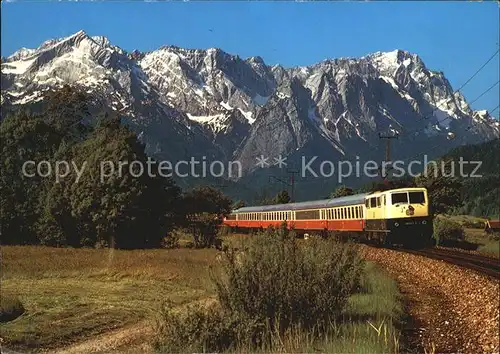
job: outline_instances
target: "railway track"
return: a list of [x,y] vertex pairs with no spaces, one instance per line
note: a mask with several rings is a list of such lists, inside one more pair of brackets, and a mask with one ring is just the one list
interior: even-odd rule
[[475,254],[440,248],[427,248],[429,249],[417,250],[404,250],[406,252],[438,260],[442,260],[449,263],[473,270],[482,274],[487,275],[496,279],[500,279],[500,259],[492,258]]

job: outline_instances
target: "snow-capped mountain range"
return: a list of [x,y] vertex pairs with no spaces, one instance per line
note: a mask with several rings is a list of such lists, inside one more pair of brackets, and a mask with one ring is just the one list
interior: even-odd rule
[[393,150],[397,157],[425,152],[432,144],[442,142],[443,152],[459,144],[480,142],[498,137],[500,124],[485,111],[473,111],[460,93],[456,93],[442,73],[429,70],[417,55],[401,50],[374,53],[360,58],[343,58],[326,60],[308,67],[285,68],[279,65],[269,66],[258,56],[244,59],[215,48],[195,50],[166,46],[151,52],[128,52],[112,44],[104,37],[92,37],[81,31],[67,38],[48,40],[36,49],[23,48],[7,58],[1,58],[1,106],[21,105],[42,100],[47,92],[65,84],[81,87],[103,105],[123,116],[146,144],[148,153],[159,159],[179,160],[196,156],[205,156],[209,159],[240,160],[248,173],[255,170],[256,157],[263,155],[272,159],[281,155],[294,159],[301,155],[318,155],[333,160],[355,155],[380,159],[384,156],[379,134],[398,133],[399,137]]

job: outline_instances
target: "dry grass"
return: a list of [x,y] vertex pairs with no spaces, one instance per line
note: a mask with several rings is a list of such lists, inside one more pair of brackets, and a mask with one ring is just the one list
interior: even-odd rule
[[442,216],[459,223],[464,227],[465,235],[465,240],[468,246],[473,246],[473,249],[481,253],[500,258],[500,238],[496,235],[489,234],[484,231],[484,224],[486,219],[478,217],[466,215],[440,215]]
[[473,216],[469,215],[447,215],[447,217],[461,224],[473,223],[477,223],[479,226],[482,222],[483,226],[487,219],[480,217]]
[[140,250],[131,251],[12,246],[2,247],[2,297],[18,297],[26,309],[23,315],[13,321],[3,324],[1,334],[7,347],[24,351],[58,348],[110,330],[138,322],[151,316],[161,302],[168,298],[176,304],[183,304],[211,296],[213,288],[208,276],[210,265],[215,264],[216,250],[210,249]]
[[[73,352],[87,352],[93,348],[104,349],[108,341],[110,351],[115,345],[114,341],[123,342],[119,350],[130,349],[122,337],[131,331],[138,331],[134,338],[126,338],[138,345],[151,341],[150,334],[141,325],[153,318],[159,307],[167,298],[177,305],[198,303],[214,296],[214,290],[209,274],[211,265],[216,265],[218,252],[214,249],[137,250],[132,251],[36,247],[8,246],[2,248],[2,297],[18,298],[26,309],[25,313],[15,320],[1,324],[1,335],[7,347],[22,352],[37,352],[71,347]],[[373,267],[367,268],[369,283],[364,285],[365,292],[351,296],[346,315],[349,319],[320,341],[313,343],[297,334],[290,335],[283,347],[300,351],[385,352],[396,352],[397,348],[392,339],[397,333],[391,322],[398,318],[399,294],[393,282]],[[240,247],[249,242],[249,235],[232,235],[224,239],[233,246]],[[378,328],[383,321],[389,332],[389,339],[383,338],[366,320]],[[108,338],[109,333],[117,335]]]
[[490,234],[485,233],[483,230],[479,229],[465,228],[465,237],[468,242],[473,243],[478,245],[477,251],[500,259],[500,239]]
[[[402,349],[400,327],[404,310],[397,283],[372,263],[368,263],[361,271],[362,275],[360,287],[350,294],[344,308],[337,313],[332,322],[317,326],[303,326],[309,322],[303,321],[302,325],[292,324],[282,333],[278,331],[274,332],[267,327],[256,326],[260,318],[265,317],[266,313],[257,313],[260,309],[265,308],[269,316],[270,307],[264,305],[258,306],[260,302],[265,303],[264,299],[273,298],[272,291],[265,291],[275,285],[284,296],[276,296],[274,304],[278,303],[289,294],[293,294],[293,301],[304,305],[308,302],[301,297],[303,284],[299,282],[293,283],[295,278],[290,272],[302,263],[294,252],[296,265],[290,267],[286,259],[280,259],[280,253],[272,247],[270,240],[265,239],[264,248],[258,247],[254,253],[251,248],[245,248],[245,257],[238,262],[239,275],[232,284],[230,294],[232,307],[228,306],[228,297],[222,296],[224,302],[210,309],[195,307],[186,312],[176,313],[167,307],[159,314],[155,332],[156,348],[163,352],[202,352],[225,351],[239,353],[290,353],[313,352],[342,353],[398,353]],[[256,236],[242,235],[232,235],[224,238],[224,244],[236,247],[249,247]],[[256,330],[264,331],[266,335],[264,343],[258,343],[246,337],[250,333]],[[321,301],[312,301],[317,306],[325,308],[329,306],[335,308],[334,296],[324,296],[327,300],[323,307]],[[279,260],[278,269],[285,269],[286,281],[280,279],[280,272],[274,272],[274,264],[268,260]],[[311,311],[293,311],[294,318],[301,318]],[[305,287],[316,284],[314,275],[307,275],[310,279]],[[302,247],[316,240],[296,240]],[[240,301],[248,301],[248,305],[240,307],[233,306]],[[251,279],[253,275],[259,278],[257,287]],[[307,293],[307,298],[311,298],[321,294]],[[257,307],[257,311],[244,312],[253,306]],[[320,246],[335,246],[341,248],[340,244],[325,244]],[[221,306],[225,306],[226,312],[221,312]],[[251,259],[256,259],[257,264],[252,264]],[[270,252],[271,258],[267,257],[266,252]],[[272,313],[268,323],[272,323]],[[329,285],[337,282],[330,280]],[[324,312],[333,310],[329,307]],[[283,282],[287,286],[279,286]]]

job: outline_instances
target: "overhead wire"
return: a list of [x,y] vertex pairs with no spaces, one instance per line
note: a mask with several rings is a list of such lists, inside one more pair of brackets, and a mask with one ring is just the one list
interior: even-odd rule
[[[452,92],[451,97],[435,106],[430,113],[425,116],[424,119],[428,119],[434,116],[434,112],[440,108],[443,104],[449,102],[450,98],[454,97],[457,93],[461,92],[463,88],[469,84],[491,61],[495,58],[500,51],[498,48],[493,55],[489,57],[487,61],[475,72],[456,90]],[[426,130],[430,124],[438,124],[447,120],[451,118],[449,115],[441,119],[439,119],[433,123],[427,123],[423,129],[419,128],[419,129],[407,131],[406,134],[410,134],[415,133]],[[498,81],[478,97],[474,100],[469,103],[469,106],[473,104],[485,94],[498,85],[499,81]]]
[[[405,161],[416,158],[420,156],[430,152],[434,150],[442,145],[442,143],[439,143],[435,145],[423,152],[421,152],[415,155],[402,159],[398,160],[401,161]],[[446,166],[447,163],[453,160],[453,158],[451,158],[444,162],[444,166]],[[493,112],[500,107],[500,105],[498,105],[492,110],[488,112]]]

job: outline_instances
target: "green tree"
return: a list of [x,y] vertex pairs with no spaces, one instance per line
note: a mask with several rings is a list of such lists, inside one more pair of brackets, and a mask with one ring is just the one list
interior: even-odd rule
[[[450,164],[455,163],[455,174],[459,174],[457,161],[461,158],[468,163],[462,166],[464,177],[459,177],[459,182],[462,183],[460,201],[457,208],[446,208],[448,212],[453,210],[453,212],[463,214],[469,214],[477,216],[491,216],[497,219],[500,211],[498,201],[498,197],[500,190],[500,156],[498,152],[500,148],[500,140],[499,138],[480,144],[461,146],[451,150],[446,155],[442,157],[442,161],[447,161],[448,171],[451,167]],[[481,174],[482,178],[470,178],[465,176],[470,176],[473,171],[476,176]],[[481,161],[480,166],[475,163],[469,163],[475,161]],[[458,186],[457,182],[454,186]]]
[[340,185],[331,195],[331,198],[336,198],[353,195],[354,193],[352,189],[344,185]]
[[[61,142],[61,136],[55,129],[44,121],[43,117],[20,111],[2,121],[0,128],[0,137],[2,141],[0,183],[1,200],[0,207],[2,223],[2,243],[11,244],[38,243],[34,226],[39,214],[39,199],[43,191],[43,178],[36,173],[33,165],[29,165],[26,171],[31,177],[23,173],[23,166],[28,160],[37,163],[45,160],[49,160]],[[46,173],[45,169],[40,172]]]
[[[80,91],[66,87],[51,94],[41,103],[19,108],[10,114],[1,122],[0,135],[2,142],[2,165],[0,178],[2,227],[2,243],[39,243],[39,234],[62,241],[62,237],[50,232],[39,232],[39,228],[46,223],[39,220],[43,215],[47,223],[52,219],[47,214],[48,207],[46,200],[46,195],[54,182],[53,175],[44,178],[35,173],[32,177],[28,177],[22,170],[24,164],[29,161],[37,163],[44,161],[50,162],[53,168],[57,153],[82,140],[90,130],[82,121],[89,116],[88,97]],[[34,173],[34,165],[29,165],[27,171],[30,175]],[[46,164],[42,172],[48,172]]]
[[185,193],[180,204],[183,211],[186,216],[186,221],[187,225],[192,231],[195,247],[208,247],[214,245],[217,240],[217,233],[218,227],[221,223],[222,217],[228,215],[231,211],[231,207],[232,203],[231,199],[218,190],[208,186],[198,186]]
[[176,209],[180,196],[180,191],[171,178],[149,176],[145,170],[148,158],[144,151],[144,145],[138,141],[136,135],[129,129],[120,123],[119,117],[105,115],[100,120],[94,132],[84,141],[74,146],[68,156],[79,166],[88,165],[77,184],[74,176],[64,183],[66,197],[72,214],[76,221],[72,233],[78,234],[81,245],[94,245],[98,243],[106,243],[110,246],[118,248],[142,248],[159,246],[163,237],[176,221]]
[[186,192],[183,198],[183,207],[187,215],[195,215],[199,213],[208,213],[218,215],[228,215],[231,211],[232,200],[223,194],[220,190],[207,186],[197,186]]
[[274,204],[285,204],[289,203],[291,199],[287,191],[285,190],[281,190],[283,191],[278,192],[275,198],[274,199]]
[[[180,191],[171,178],[149,176],[146,170],[148,159],[142,145],[133,132],[121,123],[119,117],[104,115],[96,119],[90,113],[89,98],[77,90],[67,87],[50,95],[41,105],[34,105],[29,108],[36,113],[18,110],[1,122],[0,132],[2,143],[1,173],[0,178],[2,226],[2,243],[12,244],[39,243],[50,245],[93,246],[97,243],[123,248],[158,247],[165,233],[183,217],[178,210]],[[81,168],[81,177],[73,171],[60,180],[55,180],[54,175],[44,179],[37,174],[27,178],[22,172],[23,164],[29,160],[37,162],[48,161],[53,168],[55,161],[65,161]],[[112,172],[103,179],[102,166],[109,167],[105,172]],[[97,120],[96,129],[89,128],[89,122]],[[27,171],[33,173],[33,167]]]
[[458,208],[462,206],[461,190],[463,183],[460,178],[451,176],[453,174],[451,170],[451,164],[445,164],[443,170],[440,166],[428,166],[427,173],[416,177],[415,182],[417,186],[427,188],[430,201],[431,212],[435,214],[452,212],[456,208]]
[[64,141],[82,141],[91,130],[89,123],[92,119],[91,109],[91,97],[82,91],[66,85],[57,91],[49,93],[45,101],[46,103],[43,110],[45,121],[61,133]]
[[275,204],[275,202],[274,198],[271,193],[268,189],[264,187],[254,195],[254,200],[253,205],[268,205]]
[[234,204],[233,203],[232,209],[236,210],[237,209],[244,207],[245,207],[246,204],[245,203],[243,200],[239,200],[239,201]]

